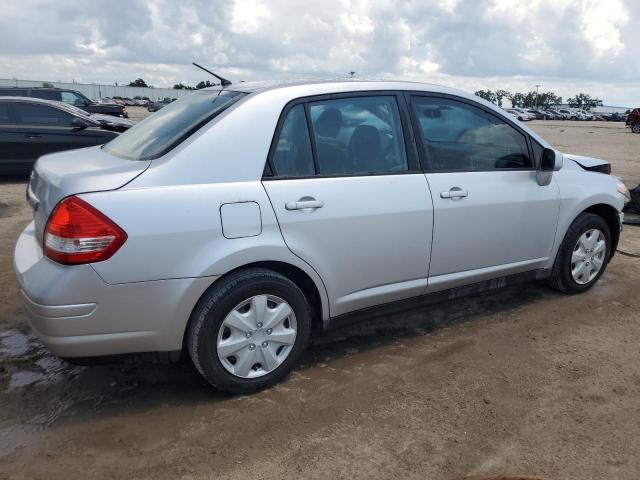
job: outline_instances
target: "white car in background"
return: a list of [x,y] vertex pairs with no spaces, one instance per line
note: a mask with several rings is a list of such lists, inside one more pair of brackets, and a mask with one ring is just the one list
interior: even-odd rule
[[506,111],[514,116],[519,120],[522,121],[530,121],[535,119],[535,116],[528,112],[522,109],[516,108],[512,108],[510,109],[506,109]]

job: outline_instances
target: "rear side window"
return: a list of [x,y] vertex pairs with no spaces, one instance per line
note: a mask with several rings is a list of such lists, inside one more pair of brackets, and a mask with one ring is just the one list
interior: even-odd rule
[[45,90],[31,89],[31,96],[37,98],[49,100],[60,100],[61,98],[60,92],[56,90]]
[[413,107],[418,123],[431,171],[483,171],[499,169],[511,169],[528,168],[532,165],[525,136],[505,121],[477,107],[459,101],[441,98],[413,97]]
[[0,96],[18,96],[27,97],[28,95],[28,90],[26,89],[14,88],[0,88]]
[[349,98],[314,102],[308,104],[312,121],[319,174],[324,175],[386,173],[408,171],[408,166],[401,123],[396,99],[393,95]]
[[315,174],[315,170],[307,122],[306,120],[304,106],[300,104],[290,109],[283,123],[272,157],[275,170],[279,176],[310,176]]
[[172,149],[198,130],[210,120],[226,109],[245,94],[239,92],[202,90],[189,95],[162,108],[106,144],[103,148],[107,152],[123,158],[134,160],[147,160],[159,157]]
[[33,104],[29,103],[19,103],[17,102],[13,104],[13,109],[17,118],[18,123],[28,125],[66,126],[70,126],[74,117],[68,113],[46,105]]

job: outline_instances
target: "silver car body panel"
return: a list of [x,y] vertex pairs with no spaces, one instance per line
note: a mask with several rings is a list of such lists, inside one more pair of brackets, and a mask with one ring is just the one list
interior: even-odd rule
[[[15,270],[24,294],[25,307],[34,330],[55,353],[64,356],[85,356],[145,351],[180,349],[188,319],[199,298],[220,277],[236,269],[257,263],[274,262],[297,268],[311,279],[320,296],[323,325],[327,328],[330,318],[379,304],[509,274],[550,267],[566,230],[578,214],[594,204],[606,204],[621,212],[623,201],[611,176],[587,171],[568,160],[544,187],[537,184],[535,171],[504,171],[465,173],[422,173],[285,180],[262,180],[265,163],[279,117],[286,104],[297,98],[330,93],[401,90],[451,94],[483,105],[507,119],[499,108],[472,95],[449,88],[416,83],[368,81],[290,84],[246,83],[227,88],[250,93],[169,152],[153,161],[126,160],[107,154],[98,147],[49,155],[39,160],[30,186],[35,224],[30,224],[19,238],[15,253]],[[108,260],[87,265],[63,266],[42,256],[41,237],[49,214],[62,198],[77,194],[117,223],[128,235],[126,243]],[[322,201],[321,209],[289,210],[285,205],[307,196]],[[456,186],[466,189],[469,195],[460,199],[442,198],[440,194]],[[508,119],[546,148],[549,144],[525,126]]]
[[[293,253],[311,265],[324,281],[329,297],[331,317],[380,303],[403,299],[423,293],[427,283],[433,219],[433,209],[428,185],[423,174],[409,174],[263,181],[274,208],[286,243]],[[286,203],[298,201],[304,197],[316,199],[325,204],[318,209],[290,210],[286,208]]]

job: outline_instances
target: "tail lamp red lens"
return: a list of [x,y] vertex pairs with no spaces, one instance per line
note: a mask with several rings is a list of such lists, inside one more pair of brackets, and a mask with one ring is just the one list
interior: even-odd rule
[[126,233],[110,219],[90,204],[75,196],[71,196],[65,199],[58,204],[52,213],[45,228],[43,253],[49,258],[59,263],[71,265],[98,262],[107,260],[123,245],[127,238]]

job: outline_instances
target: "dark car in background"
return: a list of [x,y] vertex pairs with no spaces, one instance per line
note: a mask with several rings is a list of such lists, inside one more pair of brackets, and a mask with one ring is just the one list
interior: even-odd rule
[[155,101],[149,101],[147,105],[147,110],[150,112],[155,112],[161,109],[171,103],[173,100],[169,98],[164,98],[166,99]]
[[529,109],[531,110],[527,110],[527,112],[533,115],[534,115],[536,120],[546,120],[548,119],[548,115],[544,112],[540,110],[534,109]]
[[630,128],[633,133],[640,133],[640,108],[634,108],[629,114],[626,119],[626,126]]
[[45,87],[34,87],[30,88],[24,87],[0,87],[0,96],[25,97],[29,97],[59,101],[75,106],[89,113],[97,113],[121,117],[128,118],[128,113],[125,106],[114,103],[105,104],[94,102],[80,92],[74,90]]
[[39,157],[46,154],[61,151],[104,144],[120,134],[103,125],[86,114],[80,114],[74,108],[62,103],[34,98],[8,97],[0,97],[0,174],[28,174]]

